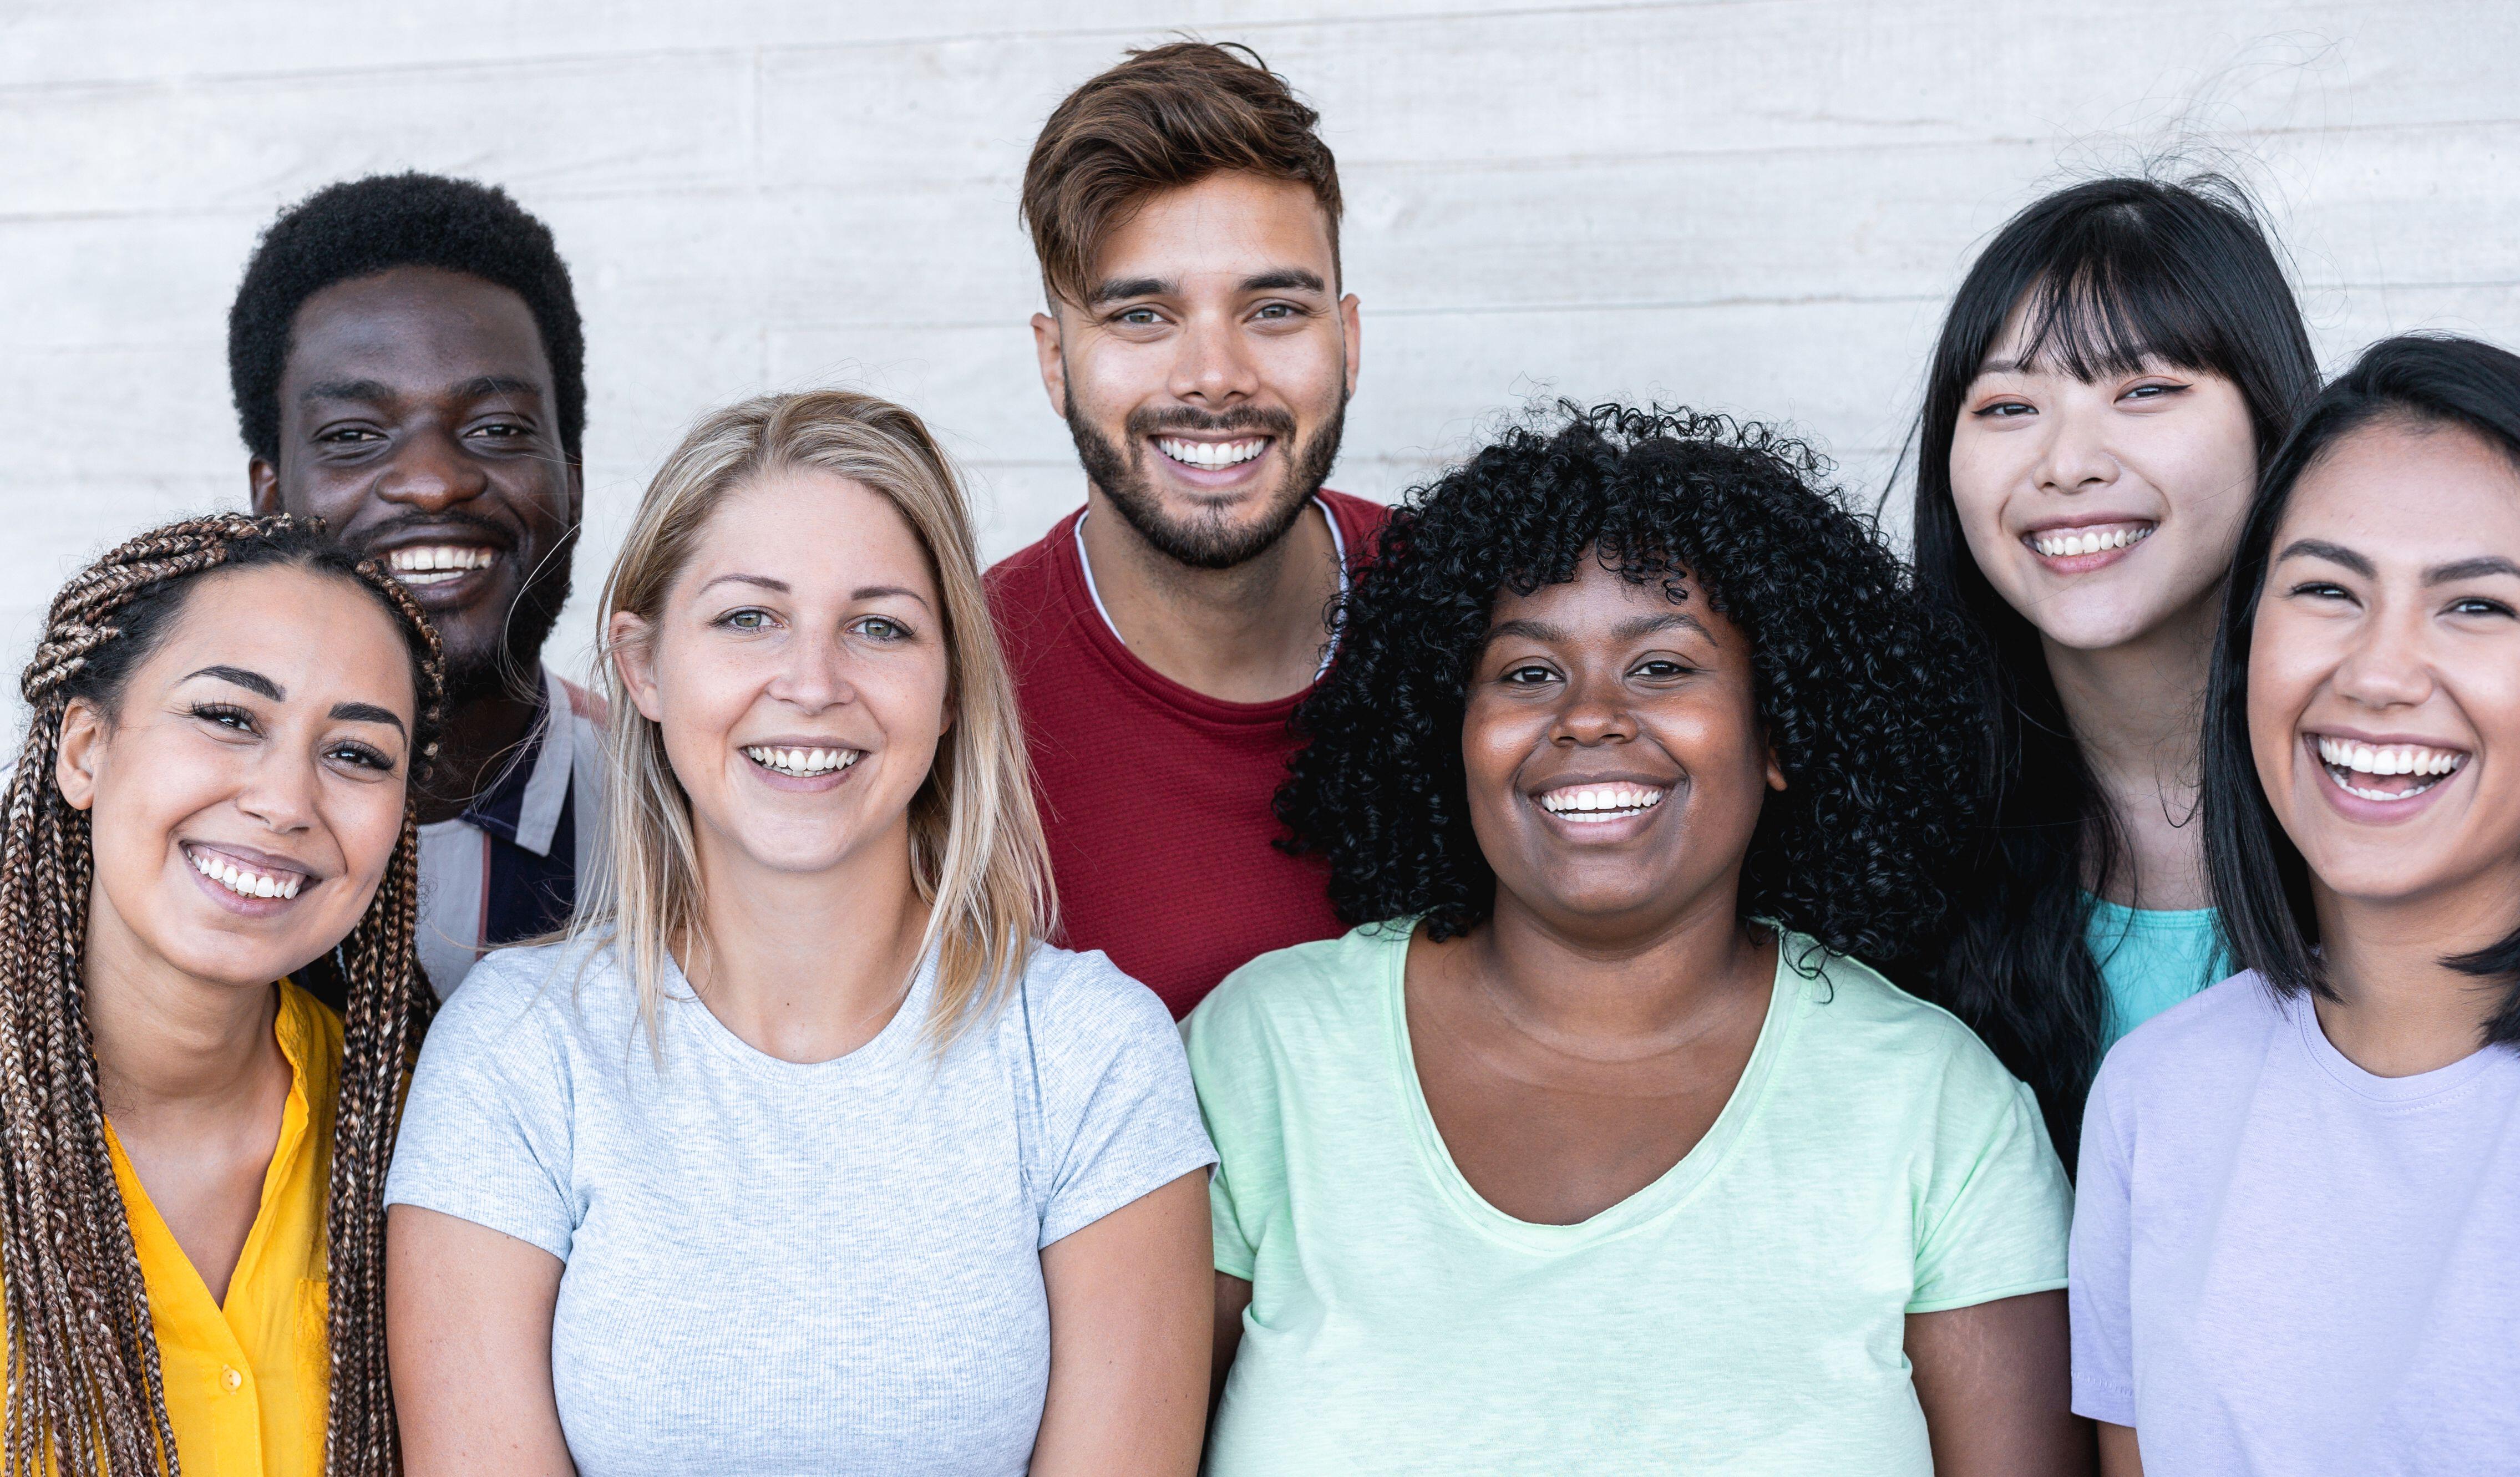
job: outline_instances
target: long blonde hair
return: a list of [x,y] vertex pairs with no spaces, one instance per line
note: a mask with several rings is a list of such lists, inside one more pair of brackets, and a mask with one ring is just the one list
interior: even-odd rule
[[[925,548],[941,600],[953,721],[909,810],[913,874],[921,899],[931,907],[921,955],[937,954],[936,987],[927,1026],[940,1047],[968,1023],[994,1013],[1021,973],[1034,942],[1055,928],[1056,904],[1017,710],[987,605],[967,502],[950,462],[916,414],[879,398],[835,389],[758,397],[714,413],[698,423],[653,477],[603,590],[602,622],[627,611],[654,631],[668,591],[693,559],[709,518],[730,494],[766,476],[811,469],[858,482],[894,505]],[[632,977],[652,1043],[667,949],[678,943],[703,944],[701,891],[688,796],[670,766],[659,728],[632,702],[608,636],[602,664],[609,700],[608,843],[603,871],[570,931],[607,941]]]

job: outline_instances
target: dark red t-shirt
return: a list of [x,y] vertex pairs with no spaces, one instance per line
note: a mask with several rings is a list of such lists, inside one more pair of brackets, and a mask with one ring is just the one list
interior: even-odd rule
[[[990,604],[1018,694],[1068,948],[1104,951],[1120,968],[1151,987],[1178,1016],[1187,1014],[1225,975],[1261,953],[1341,933],[1326,893],[1327,870],[1317,858],[1289,858],[1271,843],[1282,833],[1270,806],[1295,744],[1286,724],[1301,694],[1263,704],[1213,699],[1162,676],[1127,649],[1103,617],[1086,584],[1076,534],[1081,510],[1060,520],[1042,540],[998,563],[986,575]],[[1327,490],[1321,492],[1352,567],[1365,554],[1387,510],[1369,501]]]

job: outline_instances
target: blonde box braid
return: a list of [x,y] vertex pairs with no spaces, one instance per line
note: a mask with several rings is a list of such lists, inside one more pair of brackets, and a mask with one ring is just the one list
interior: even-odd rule
[[[128,1477],[180,1472],[146,1286],[112,1169],[84,1003],[84,949],[93,869],[89,816],[67,805],[53,781],[68,701],[99,682],[100,663],[126,670],[138,653],[105,649],[124,634],[115,617],[196,576],[232,564],[287,563],[351,578],[374,592],[401,625],[413,657],[418,705],[412,777],[430,758],[443,692],[438,643],[407,592],[381,569],[324,541],[320,522],[224,515],[179,522],[132,539],[72,578],[52,604],[43,639],[21,683],[33,715],[6,796],[0,842],[0,1289],[6,1289],[7,1395],[0,1418],[1,1472]],[[409,801],[400,837],[378,893],[353,932],[308,974],[336,974],[345,1004],[344,1048],[327,1208],[331,1380],[325,1468],[330,1475],[399,1472],[383,1325],[383,1183],[398,1116],[401,1085],[435,1001],[414,962],[417,833]]]

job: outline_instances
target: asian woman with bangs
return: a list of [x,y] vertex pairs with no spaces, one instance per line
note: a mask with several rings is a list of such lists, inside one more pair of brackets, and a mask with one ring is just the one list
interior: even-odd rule
[[2403,337],[2378,343],[2321,395],[2274,460],[2241,537],[2212,669],[2203,744],[2203,828],[2212,887],[2240,974],[2161,1014],[2112,1052],[2090,1095],[2071,1256],[2075,1410],[2099,1421],[2106,1472],[2507,1473],[2520,1458],[2520,1281],[2512,1272],[2520,1240],[2520,357],[2468,339]]
[[1978,637],[1988,827],[1946,942],[1916,972],[2035,1089],[2069,1163],[2084,1094],[2106,1047],[2147,1016],[2225,973],[2194,827],[2197,716],[2216,613],[2256,473],[2317,386],[2317,367],[2293,293],[2243,194],[2210,175],[2182,186],[2123,177],[2084,183],[2036,201],[1998,232],[1956,294],[1932,362],[1921,422],[1913,521],[1919,593],[1957,612]]

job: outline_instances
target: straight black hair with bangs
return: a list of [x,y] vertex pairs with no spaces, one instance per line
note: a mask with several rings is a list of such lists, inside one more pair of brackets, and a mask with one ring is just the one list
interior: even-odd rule
[[[2321,972],[2308,867],[2264,797],[2250,741],[2246,698],[2253,623],[2268,575],[2274,535],[2302,474],[2351,434],[2384,420],[2463,428],[2500,450],[2520,468],[2520,356],[2475,340],[2445,336],[2401,336],[2377,342],[2320,394],[2267,468],[2240,537],[2213,658],[2202,748],[2203,810],[2209,881],[2233,960],[2281,994],[2311,991],[2334,998]],[[2501,1007],[2486,1026],[2485,1044],[2520,1047],[2520,925],[2488,949],[2443,960],[2450,968],[2506,986]]]
[[2125,850],[2057,696],[2037,630],[1993,589],[1968,550],[1954,503],[1949,464],[1964,397],[2020,312],[2022,360],[2090,380],[2138,370],[2147,359],[2231,380],[2246,403],[2262,467],[2318,386],[2317,362],[2295,297],[2245,192],[2225,177],[2203,174],[2180,185],[2131,177],[2094,180],[2047,196],[2014,216],[1990,242],[1956,293],[1930,365],[1918,432],[1913,519],[1918,593],[1958,614],[1978,641],[1975,676],[1986,722],[1982,799],[1987,824],[1941,951],[1914,970],[1918,987],[1962,1017],[2038,1096],[2064,1163],[2075,1164],[2082,1107],[2103,1045],[2106,987],[2085,942],[2092,907],[2085,883],[2102,889],[2126,863]]

